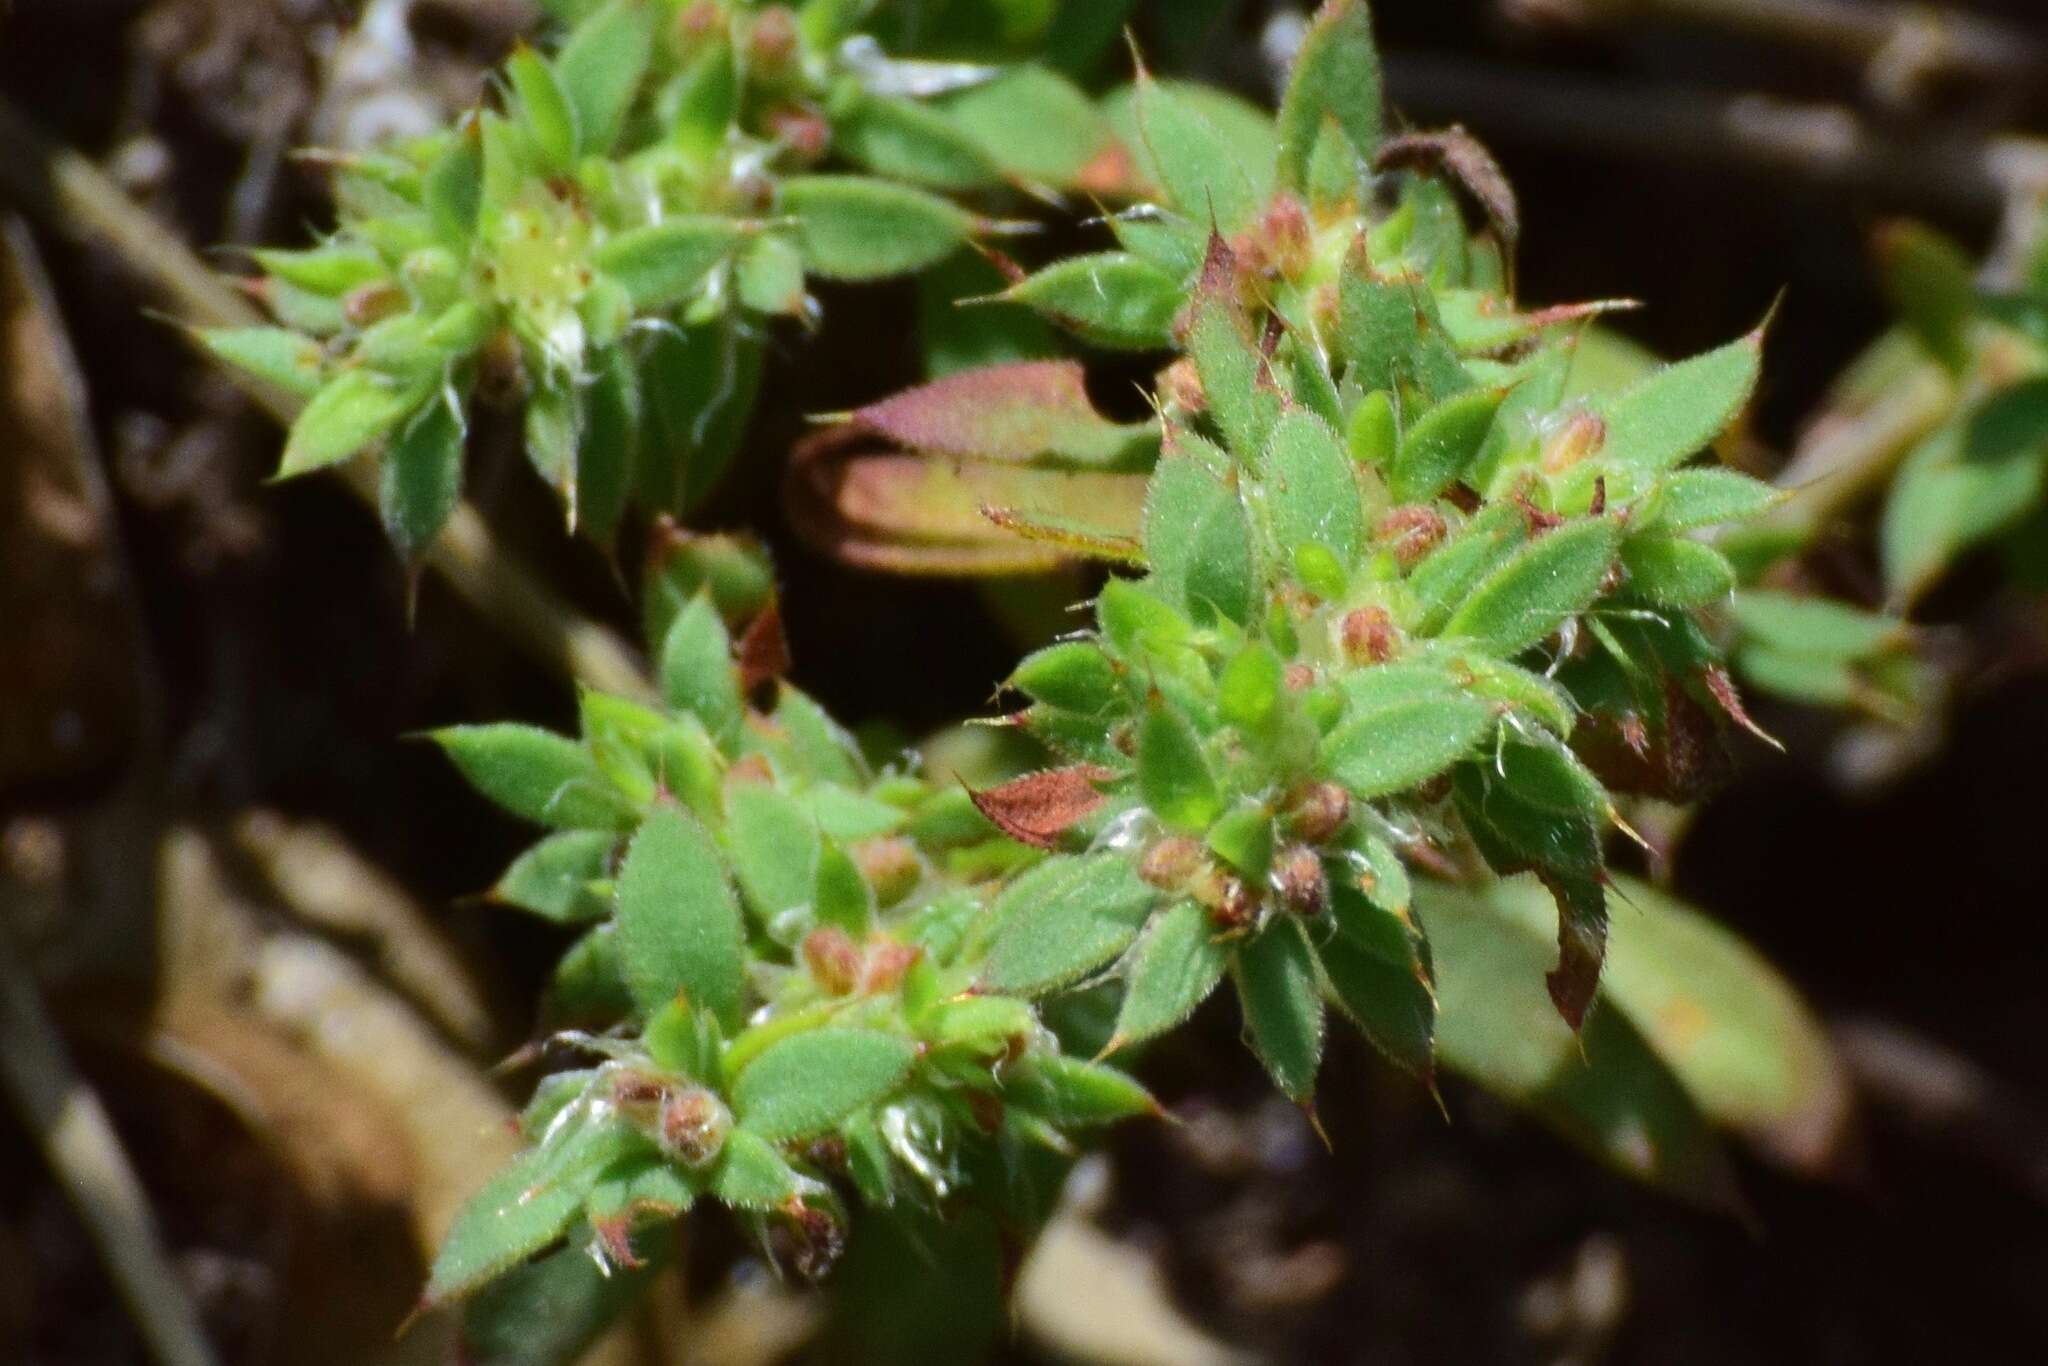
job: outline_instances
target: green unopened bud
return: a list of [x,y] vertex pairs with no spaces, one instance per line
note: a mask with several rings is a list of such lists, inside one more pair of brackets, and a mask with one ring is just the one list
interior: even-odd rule
[[1384,390],[1374,390],[1362,399],[1350,416],[1347,432],[1347,445],[1352,458],[1360,464],[1372,466],[1383,471],[1391,466],[1398,444],[1396,417],[1390,395]]
[[595,278],[577,305],[590,344],[595,347],[606,348],[616,345],[623,337],[633,317],[632,299],[626,288],[611,277],[602,275]]
[[423,247],[408,254],[401,265],[401,272],[405,285],[421,308],[430,311],[446,307],[454,302],[460,287],[460,266],[454,253],[443,246]]

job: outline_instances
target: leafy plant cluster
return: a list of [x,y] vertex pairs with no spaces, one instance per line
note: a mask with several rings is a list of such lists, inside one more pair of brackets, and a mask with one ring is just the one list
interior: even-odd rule
[[[497,898],[581,931],[558,971],[551,1007],[586,1066],[548,1076],[525,1114],[529,1152],[477,1196],[434,1265],[429,1300],[459,1298],[562,1241],[615,1269],[658,1255],[664,1223],[707,1200],[739,1213],[782,1267],[821,1275],[840,1250],[851,1212],[982,1207],[1017,1229],[1039,1218],[1060,1160],[1087,1128],[1158,1109],[1118,1062],[1228,985],[1254,1053],[1288,1097],[1312,1101],[1332,1011],[1427,1085],[1439,1058],[1516,1091],[1539,1026],[1501,1026],[1507,979],[1439,1000],[1436,942],[1496,975],[1529,963],[1531,883],[1469,902],[1451,888],[1531,872],[1557,937],[1545,981],[1560,1030],[1589,1028],[1608,944],[1608,844],[1632,795],[1685,801],[1716,781],[1727,734],[1749,724],[1724,661],[1727,640],[1766,638],[1767,599],[1727,610],[1744,569],[1713,538],[1769,513],[1781,496],[1750,476],[1698,461],[1745,408],[1758,380],[1763,330],[1611,390],[1588,381],[1579,343],[1605,303],[1526,310],[1511,295],[1515,201],[1486,153],[1462,133],[1388,135],[1366,5],[1330,0],[1311,25],[1276,120],[1204,90],[1150,78],[1100,104],[1040,65],[977,69],[887,55],[856,31],[863,4],[753,5],[612,0],[579,13],[554,55],[515,54],[501,102],[441,136],[341,167],[341,228],[319,248],[263,256],[279,328],[211,335],[215,351],[308,397],[283,459],[291,474],[379,449],[395,538],[416,551],[453,506],[470,404],[523,402],[528,453],[585,531],[607,541],[627,511],[685,508],[724,467],[752,399],[764,319],[809,315],[805,277],[870,278],[933,267],[991,224],[947,197],[1084,189],[1110,202],[1111,249],[1006,272],[999,308],[1028,309],[1088,346],[1162,355],[1148,423],[1111,422],[1089,404],[1076,363],[1042,358],[962,370],[855,412],[822,440],[884,444],[907,458],[1122,480],[1133,517],[1104,506],[990,508],[1008,544],[1114,561],[1088,628],[1028,656],[1007,682],[1019,706],[987,723],[1029,736],[1048,766],[970,791],[860,743],[788,680],[770,571],[742,540],[703,536],[667,542],[643,590],[661,705],[586,692],[575,738],[514,724],[454,727],[436,738],[484,796],[550,832],[505,873]],[[1114,1001],[1101,1029],[1064,1010],[1082,987]]]
[[207,331],[203,340],[218,357],[306,402],[286,441],[278,476],[291,477],[379,450],[385,524],[402,551],[416,554],[442,527],[459,497],[469,416],[479,402],[523,413],[524,449],[537,472],[561,494],[571,525],[608,545],[629,505],[682,513],[710,491],[735,453],[760,380],[765,327],[775,319],[814,320],[807,280],[871,281],[931,267],[1000,224],[955,201],[978,192],[1116,190],[1125,165],[1092,103],[1073,85],[1041,67],[1008,74],[987,65],[890,57],[861,27],[870,0],[813,0],[797,8],[732,0],[609,0],[556,6],[570,22],[551,56],[524,47],[508,60],[496,101],[445,131],[382,151],[334,157],[337,227],[313,248],[254,252],[265,274],[251,285],[278,325]]

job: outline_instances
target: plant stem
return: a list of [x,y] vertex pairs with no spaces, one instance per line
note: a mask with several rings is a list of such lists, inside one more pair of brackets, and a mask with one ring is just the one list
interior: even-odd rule
[[16,947],[0,942],[0,1081],[100,1250],[108,1272],[159,1366],[217,1366],[198,1317],[163,1249],[144,1192],[97,1095],[77,1074]]
[[[192,327],[249,326],[265,321],[255,308],[81,154],[51,144],[13,107],[0,98],[0,186],[19,197],[26,206],[69,235],[96,239],[110,247],[138,278],[169,303],[178,321]],[[579,613],[537,574],[500,545],[479,513],[464,501],[423,556],[427,566],[538,663],[600,691],[647,698],[654,691],[635,652],[617,633]],[[341,468],[343,485],[373,509],[378,505],[377,477],[373,466],[359,460]],[[289,423],[298,406],[294,398],[262,385],[244,385],[279,421]]]

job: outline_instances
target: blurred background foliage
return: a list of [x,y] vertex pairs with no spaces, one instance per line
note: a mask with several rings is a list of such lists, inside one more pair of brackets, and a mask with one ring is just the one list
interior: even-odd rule
[[[1798,1177],[1745,1161],[1743,1219],[1692,1211],[1627,1184],[1465,1086],[1446,1086],[1449,1116],[1354,1042],[1323,1102],[1328,1150],[1233,1043],[1234,1017],[1211,1010],[1149,1061],[1148,1078],[1183,1122],[1120,1132],[1028,1262],[974,1229],[933,1229],[922,1248],[858,1243],[827,1297],[788,1291],[708,1225],[604,1361],[1012,1360],[2039,1360],[2048,1340],[2038,1281],[2048,1262],[2048,1089],[2038,914],[2048,892],[2029,762],[2048,751],[2048,621],[2039,487],[1923,565],[1902,554],[1897,470],[1941,463],[1915,451],[2032,376],[2029,261],[2048,184],[2048,23],[2027,0],[1929,6],[1825,0],[1380,0],[1393,104],[1420,127],[1460,121],[1495,150],[1523,197],[1520,293],[1529,300],[1648,297],[1617,329],[1664,355],[1691,354],[1744,331],[1782,294],[1761,399],[1734,463],[1802,484],[1816,538],[1772,582],[1909,612],[1914,676],[1903,707],[1760,709],[1788,754],[1759,751],[1649,869],[1757,944],[1828,1018],[1861,1100],[1855,1141]],[[319,483],[267,489],[275,427],[149,311],[164,249],[288,241],[330,219],[322,177],[289,152],[429,127],[468,102],[535,13],[519,0],[13,0],[0,26],[0,901],[8,1087],[29,1121],[0,1128],[0,1359],[118,1363],[191,1351],[200,1324],[222,1362],[439,1361],[446,1327],[429,1320],[394,1341],[453,1205],[513,1144],[492,1063],[520,1042],[557,937],[473,903],[522,839],[408,733],[467,717],[572,718],[573,693],[489,596],[410,577],[362,510]],[[757,528],[776,552],[797,679],[838,713],[918,732],[977,710],[1047,611],[1086,589],[1079,576],[975,586],[873,578],[809,551],[783,512],[779,470],[810,409],[850,408],[919,378],[910,286],[826,290],[820,335],[777,339],[748,445],[696,524]],[[1126,19],[1155,69],[1217,80],[1265,104],[1300,15],[1261,0],[1072,5],[1114,31]],[[630,636],[629,611],[603,556],[565,538],[549,494],[507,461],[483,462],[470,494],[514,560],[545,564],[575,612]],[[174,1273],[158,1309],[119,1315],[99,1247],[141,1246],[152,1222]],[[75,167],[96,168],[154,225],[110,242]],[[1077,35],[1079,75],[1101,88],[1127,75],[1122,48]],[[1136,416],[1113,368],[1095,382],[1106,410]],[[946,1313],[909,1314],[883,1288],[906,1283]],[[920,40],[945,46],[949,6],[930,4]],[[1016,1288],[1012,1319],[985,1293],[992,1268]],[[103,1192],[80,1217],[64,1186]]]

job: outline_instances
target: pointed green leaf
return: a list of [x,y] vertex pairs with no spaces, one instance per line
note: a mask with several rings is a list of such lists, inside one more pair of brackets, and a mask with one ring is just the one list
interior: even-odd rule
[[580,150],[584,155],[603,156],[611,154],[653,57],[656,8],[647,0],[612,0],[581,21],[571,33],[555,64],[562,92],[574,110],[580,135]]
[[734,1110],[745,1129],[773,1142],[805,1137],[825,1130],[852,1113],[881,1101],[907,1077],[917,1057],[916,1046],[908,1039],[871,1030],[827,1028],[796,1034],[768,1046],[734,1079]]
[[533,823],[561,828],[614,830],[631,826],[634,810],[606,780],[591,754],[577,742],[535,727],[509,723],[444,728],[430,734],[474,788],[504,809]]
[[1831,599],[1764,590],[1749,590],[1735,596],[1730,611],[1738,626],[1751,638],[1783,651],[1837,659],[1854,659],[1872,655],[1905,640],[1908,626],[1897,618],[1859,610]]
[[817,923],[843,929],[859,941],[871,931],[876,896],[855,862],[837,843],[825,842],[820,850],[811,902]]
[[723,745],[737,736],[745,709],[727,630],[706,592],[698,594],[674,619],[663,642],[658,670],[664,698],[673,709],[697,716]]
[[602,546],[611,545],[631,497],[637,453],[640,418],[640,397],[636,372],[624,347],[614,347],[594,358],[596,373],[586,391],[583,423],[576,459],[578,529]]
[[642,1012],[653,1013],[681,994],[687,1001],[715,1012],[729,1029],[736,1025],[744,991],[744,946],[739,906],[711,836],[698,821],[678,808],[663,806],[649,816],[630,845],[618,875],[617,930],[626,979]]
[[1186,297],[1182,283],[1159,267],[1130,253],[1106,252],[1069,257],[1039,271],[1007,290],[1001,298],[1030,307],[1088,342],[1108,348],[1142,350],[1162,349],[1171,345],[1171,326]]
[[1340,932],[1318,943],[1317,952],[1335,1004],[1364,1032],[1370,1042],[1393,1062],[1420,1077],[1429,1078],[1434,1070],[1435,998],[1427,946],[1409,918],[1383,909],[1341,879],[1332,879],[1332,911]]
[[289,478],[345,461],[389,435],[426,397],[417,386],[404,385],[365,369],[348,369],[328,381],[307,404],[291,425],[276,478]]
[[1676,532],[1723,524],[1740,524],[1756,518],[1785,500],[1786,492],[1738,471],[1715,467],[1677,470],[1659,481],[1652,514],[1644,525],[1660,530]]
[[1415,421],[1402,439],[1393,462],[1390,483],[1393,497],[1400,502],[1424,502],[1466,475],[1484,445],[1506,392],[1499,389],[1474,389],[1444,400]]
[[609,900],[592,892],[591,882],[608,877],[611,856],[618,840],[611,832],[578,830],[552,834],[524,852],[510,865],[491,892],[492,900],[519,908],[560,924],[584,924],[603,918],[610,910]]
[[1754,392],[1760,372],[1763,337],[1761,329],[1713,351],[1661,368],[1622,394],[1600,405],[1607,432],[1600,452],[1610,463],[1657,471],[1669,469],[1707,448],[1740,415]]
[[1036,65],[1023,65],[959,95],[946,106],[946,116],[1012,178],[1054,188],[1113,189],[1130,179],[1131,159],[1087,94],[1065,78]]
[[1137,760],[1140,795],[1153,814],[1169,828],[1194,833],[1202,832],[1222,811],[1222,796],[1198,735],[1186,717],[1162,701],[1150,706],[1139,728]]
[[1383,113],[1381,70],[1365,0],[1330,0],[1320,10],[1302,40],[1279,113],[1280,153],[1279,178],[1297,191],[1306,189],[1311,156],[1326,123],[1334,123],[1349,140],[1354,156],[1369,164],[1379,148]]
[[1296,1101],[1306,1101],[1312,1095],[1323,1044],[1323,1004],[1317,988],[1315,955],[1298,920],[1282,915],[1237,953],[1231,969],[1254,1051],[1282,1091]]
[[465,123],[458,129],[425,172],[422,187],[423,204],[443,245],[459,253],[467,253],[474,241],[483,191],[481,132],[474,123]]
[[1114,958],[1133,942],[1157,898],[1157,892],[1137,878],[1127,855],[1113,852],[1083,857],[1058,857],[1047,860],[1014,879],[995,900],[994,916],[1000,928],[981,981],[988,990],[1034,996],[1070,984]]
[[797,801],[768,784],[735,782],[726,794],[727,822],[724,831],[725,844],[741,888],[748,903],[765,926],[773,926],[790,911],[809,904],[815,888],[821,843],[813,820]]
[[1125,695],[1115,667],[1099,647],[1090,642],[1073,641],[1054,644],[1025,657],[1011,677],[1010,685],[1036,701],[1087,715],[1100,715],[1124,703]]
[[463,417],[446,399],[429,401],[407,424],[390,446],[380,472],[380,507],[386,531],[405,559],[417,557],[439,532],[460,502],[465,436]]
[[1159,1106],[1143,1086],[1118,1069],[1056,1054],[1044,1054],[1030,1059],[1004,1073],[1002,1097],[1062,1131],[1119,1121],[1141,1115],[1159,1113]]
[[1188,349],[1201,380],[1208,409],[1232,454],[1248,466],[1258,463],[1279,415],[1280,396],[1263,374],[1263,362],[1244,335],[1232,308],[1219,298],[1207,297],[1197,300]]
[[1331,429],[1307,410],[1291,410],[1283,416],[1273,430],[1263,461],[1263,480],[1269,526],[1277,548],[1290,560],[1301,545],[1322,545],[1346,572],[1356,564],[1365,533],[1363,505],[1352,462]]
[[552,1142],[526,1152],[488,1181],[460,1212],[438,1252],[424,1296],[430,1305],[461,1297],[559,1239],[581,1212],[584,1200],[608,1163],[645,1142],[617,1124],[593,1124],[585,1121]]
[[1131,950],[1122,969],[1124,993],[1113,1036],[1121,1043],[1136,1043],[1162,1034],[1182,1023],[1212,992],[1227,968],[1228,946],[1220,941],[1205,909],[1192,901],[1180,902],[1154,917]]
[[1201,223],[1212,223],[1226,237],[1247,228],[1263,207],[1263,193],[1251,178],[1237,148],[1192,96],[1181,87],[1161,83],[1141,73],[1134,102],[1143,142],[1170,205]]
[[713,1180],[712,1194],[725,1205],[741,1210],[768,1210],[783,1206],[798,1189],[801,1178],[766,1137],[744,1126],[733,1130],[727,1137]]
[[1323,768],[1355,797],[1367,801],[1393,795],[1432,779],[1473,750],[1494,727],[1494,708],[1478,699],[1456,694],[1395,701],[1350,715],[1323,743]]
[[1444,636],[1470,639],[1495,654],[1512,656],[1545,638],[1594,601],[1617,555],[1621,527],[1609,518],[1594,518],[1561,527],[1528,544],[1481,581],[1443,627]]
[[868,95],[833,129],[837,146],[852,160],[880,177],[956,191],[983,187],[1001,180],[995,163],[982,146],[945,114],[906,99]]
[[971,216],[944,200],[915,188],[854,176],[795,177],[782,183],[781,208],[797,220],[799,243],[811,272],[831,279],[870,280],[908,273],[940,262],[967,239],[974,225]]
[[558,173],[571,170],[577,157],[579,135],[575,112],[551,66],[532,49],[522,45],[507,59],[504,69],[516,97],[521,123],[549,167]]
[[1648,532],[1628,537],[1620,547],[1620,559],[1632,590],[1653,605],[1669,608],[1698,608],[1726,600],[1736,585],[1736,572],[1725,556],[1711,546],[1680,536]]
[[1147,489],[1143,523],[1146,558],[1152,569],[1151,583],[1194,620],[1206,622],[1220,616],[1242,624],[1249,620],[1256,589],[1249,528],[1236,492],[1223,484],[1192,458],[1168,454],[1159,461]]
[[709,272],[736,251],[749,229],[735,220],[714,215],[681,215],[651,226],[628,230],[610,237],[594,254],[594,264],[626,289],[636,310],[645,313],[668,309],[689,299]]
[[193,334],[212,356],[297,398],[310,399],[320,391],[324,382],[324,355],[319,345],[299,332],[283,327],[255,326],[251,327],[196,329]]

